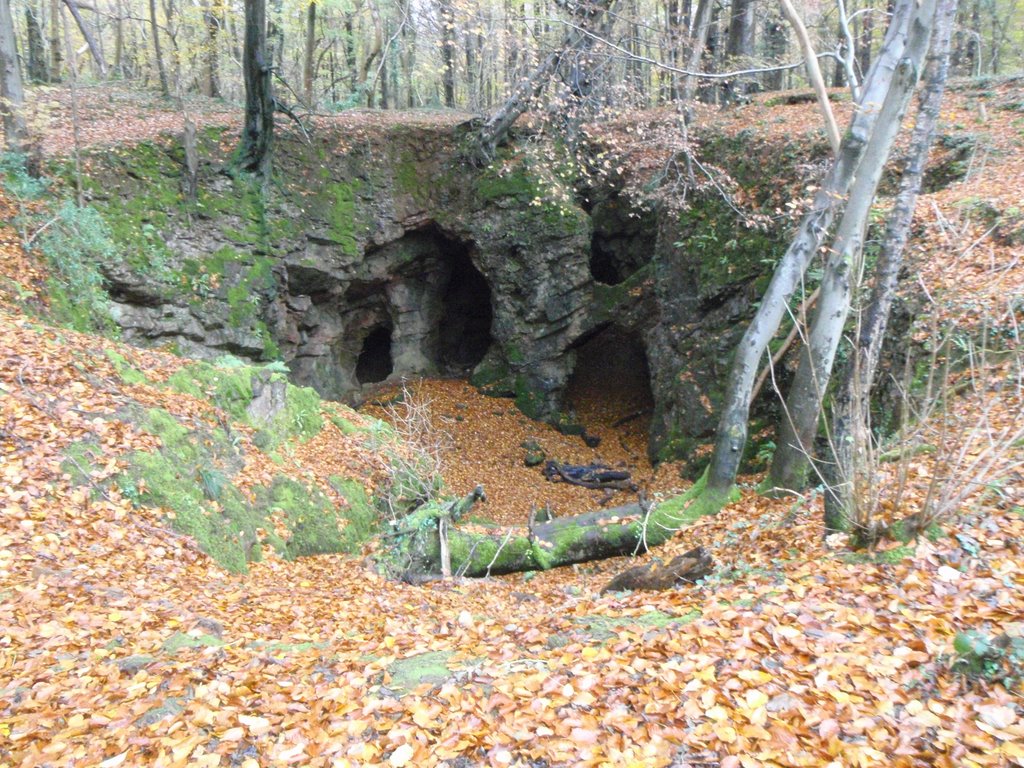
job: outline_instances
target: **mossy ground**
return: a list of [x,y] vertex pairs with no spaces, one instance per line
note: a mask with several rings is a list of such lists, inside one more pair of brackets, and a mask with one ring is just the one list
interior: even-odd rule
[[[184,366],[161,384],[154,384],[117,352],[108,349],[107,356],[124,382],[157,386],[184,394],[211,405],[220,416],[214,423],[178,416],[165,409],[130,406],[118,414],[161,440],[158,451],[135,451],[126,457],[125,467],[113,480],[121,493],[136,504],[165,509],[168,522],[177,532],[193,537],[201,549],[233,573],[245,571],[249,562],[260,560],[268,546],[286,559],[330,552],[355,552],[377,531],[378,514],[364,487],[355,479],[335,475],[329,482],[344,503],[336,506],[315,483],[278,474],[265,486],[242,488],[236,480],[248,450],[273,448],[314,438],[324,426],[320,399],[313,390],[286,384],[285,409],[255,434],[253,448],[247,448],[241,431],[253,428],[247,409],[253,397],[252,378],[264,370],[227,357],[216,364],[197,362]],[[94,441],[80,441],[66,448],[63,468],[75,484],[93,484],[93,474],[100,464],[103,453]],[[285,376],[274,371],[273,378]]]

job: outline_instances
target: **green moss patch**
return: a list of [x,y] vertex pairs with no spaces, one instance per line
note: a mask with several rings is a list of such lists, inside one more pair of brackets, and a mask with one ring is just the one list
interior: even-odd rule
[[219,647],[225,645],[225,641],[211,635],[206,634],[198,635],[191,635],[180,632],[175,632],[161,646],[162,650],[168,653],[175,653],[183,649],[191,649],[213,647]]
[[120,354],[111,348],[104,351],[106,357],[110,361],[119,377],[125,384],[132,385],[137,385],[150,383],[148,379],[143,372],[133,366]]
[[447,665],[454,652],[448,651],[434,651],[420,654],[396,661],[388,666],[385,679],[386,686],[392,691],[401,695],[407,693],[424,684],[439,685],[448,679],[452,675]]
[[[266,545],[288,558],[324,553],[356,551],[376,531],[376,516],[364,489],[355,481],[334,477],[335,486],[347,504],[339,510],[320,489],[279,474],[268,487],[259,487],[250,495],[237,488],[233,479],[244,463],[239,444],[226,428],[184,423],[169,412],[155,408],[142,415],[140,426],[160,438],[161,448],[154,452],[135,452],[129,456],[127,469],[115,480],[124,494],[136,504],[164,508],[172,528],[195,539],[200,548],[231,572],[245,572],[248,563],[260,559]],[[67,472],[77,472],[79,481],[87,480],[94,450],[86,443],[70,449]],[[276,521],[282,523],[288,534],[283,538],[274,533]]]

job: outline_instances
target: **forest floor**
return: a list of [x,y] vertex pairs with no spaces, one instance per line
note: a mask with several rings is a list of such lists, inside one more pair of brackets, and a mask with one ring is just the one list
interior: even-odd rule
[[[933,537],[853,554],[840,537],[824,539],[820,497],[771,501],[757,495],[745,477],[742,500],[682,531],[655,554],[665,559],[701,544],[710,550],[717,569],[703,584],[665,592],[599,595],[602,585],[633,561],[623,558],[548,572],[414,586],[382,579],[357,557],[265,558],[242,576],[228,573],[163,524],[161,511],[137,506],[104,481],[118,472],[130,450],[152,448],[157,438],[111,416],[131,401],[210,423],[219,417],[209,403],[156,387],[186,361],[55,327],[22,311],[38,295],[45,271],[12,225],[15,201],[0,200],[0,617],[0,765],[21,766],[562,766],[1024,766],[1024,705],[1019,688],[968,678],[955,667],[954,637],[963,632],[1024,634],[1024,490],[1018,468],[1022,445],[999,445],[1006,474],[954,505]],[[919,208],[911,262],[938,324],[957,319],[965,332],[984,321],[1019,322],[1024,281],[1018,207],[1024,187],[1024,88],[1011,84],[954,93],[944,120],[968,125],[979,140],[965,178],[926,196]],[[491,498],[478,512],[503,524],[522,524],[531,505],[549,504],[561,515],[631,499],[548,482],[523,464],[522,440],[535,438],[553,459],[628,465],[654,500],[686,487],[675,468],[647,464],[642,419],[611,427],[634,408],[622,394],[579,383],[579,417],[603,441],[595,448],[525,419],[506,400],[486,399],[458,380],[410,384],[421,402],[429,402],[449,488],[455,494],[481,482]],[[1022,412],[1020,357],[1004,355],[945,403],[925,439],[938,448],[883,466],[880,489],[894,488],[903,469],[907,482],[896,513],[916,510],[929,490],[974,481],[970,463]],[[320,479],[342,470],[379,479],[382,461],[329,423],[310,443],[293,445],[284,462],[296,474]],[[125,118],[123,101],[97,90],[89,140],[114,143],[177,127],[175,112],[139,105],[139,120]],[[786,121],[814,120],[813,106],[755,106],[722,119],[724,131],[761,121],[767,130],[786,130]],[[65,449],[85,436],[97,441],[105,458],[84,485],[72,482]],[[247,477],[257,481],[273,469],[243,431]],[[115,350],[152,380],[128,385],[118,374],[105,351]],[[46,150],[66,152],[71,140],[66,121],[59,121]],[[640,119],[613,128],[639,137]],[[653,115],[647,125],[668,124],[670,117]],[[228,110],[209,120],[238,118]]]

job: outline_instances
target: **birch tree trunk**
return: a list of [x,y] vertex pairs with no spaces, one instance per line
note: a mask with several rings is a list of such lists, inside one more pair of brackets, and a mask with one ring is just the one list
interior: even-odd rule
[[917,20],[891,86],[881,107],[876,127],[866,148],[826,264],[814,317],[787,402],[777,448],[770,471],[770,481],[775,488],[785,490],[802,490],[806,482],[824,396],[828,386],[835,357],[849,312],[852,294],[859,282],[862,269],[863,242],[869,215],[883,171],[918,80],[928,47],[935,14],[935,0],[931,0]]
[[869,403],[889,317],[895,296],[897,281],[928,156],[934,137],[949,67],[952,32],[958,0],[940,0],[931,49],[924,76],[925,84],[896,201],[888,218],[879,258],[874,271],[874,282],[869,303],[859,326],[856,341],[835,396],[831,420],[831,440],[835,466],[826,479],[825,516],[826,527],[833,530],[849,529],[851,521],[858,520],[858,500],[866,480]]
[[829,101],[826,86],[817,59],[817,55],[812,46],[807,30],[792,4],[789,0],[781,0],[781,6],[788,21],[793,28],[804,57],[808,78],[816,94],[818,103],[826,128],[826,132],[834,154],[838,152],[841,138]]
[[915,0],[897,0],[883,46],[864,84],[861,103],[864,107],[855,111],[837,157],[801,222],[794,238],[778,265],[753,320],[738,345],[728,381],[708,476],[707,493],[723,500],[733,485],[746,442],[751,395],[760,360],[786,313],[790,299],[802,280],[805,271],[832,223],[840,203],[846,196],[877,120],[878,112],[873,106],[883,102],[899,60],[903,54],[907,38],[919,13]]

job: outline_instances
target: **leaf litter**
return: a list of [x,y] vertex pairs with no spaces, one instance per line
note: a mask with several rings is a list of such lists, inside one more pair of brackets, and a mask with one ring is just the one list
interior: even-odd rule
[[[739,502],[681,532],[656,555],[668,558],[699,544],[710,548],[720,570],[701,586],[662,593],[596,594],[608,578],[629,564],[625,558],[538,574],[414,586],[382,580],[359,557],[331,555],[287,561],[270,556],[242,575],[228,574],[164,523],[160,510],[136,506],[105,479],[116,475],[129,451],[156,447],[157,438],[113,416],[133,402],[201,421],[217,418],[210,404],[145,383],[124,384],[104,352],[112,348],[157,383],[185,364],[173,356],[47,326],[23,313],[46,273],[18,248],[18,235],[8,226],[1,234],[4,279],[0,317],[0,763],[16,766],[517,766],[820,766],[1024,765],[1024,713],[1019,690],[967,682],[950,669],[954,637],[963,630],[1019,628],[1024,614],[1024,498],[1018,473],[994,493],[973,495],[937,540],[921,539],[912,548],[856,558],[823,539],[820,499],[768,500],[747,489]],[[682,484],[670,466],[653,472],[635,441],[606,438],[597,449],[525,420],[504,401],[483,398],[459,381],[419,384],[453,445],[443,460],[452,492],[482,481],[493,499],[480,513],[504,524],[521,524],[530,504],[546,503],[566,515],[601,502],[596,492],[552,484],[522,465],[521,441],[532,436],[563,460],[629,462],[653,496]],[[923,198],[913,259],[938,312],[968,319],[1021,293],[1020,245],[983,236],[989,224],[964,213],[963,199],[973,196],[1005,208],[1020,197],[1024,172],[1012,113],[991,108],[982,126],[989,155],[964,181]],[[342,470],[373,486],[384,465],[361,444],[330,425],[315,440],[285,456],[286,468],[330,490],[325,478]],[[87,438],[99,446],[103,460],[90,463],[87,484],[75,484],[64,463],[66,447]],[[280,469],[244,435],[247,483],[258,484]],[[957,94],[948,110],[953,121],[977,114],[977,95]],[[418,685],[397,662],[427,658],[430,674]],[[787,119],[811,121],[812,110],[786,106]],[[924,455],[914,469],[923,480],[935,470]],[[651,614],[688,620],[650,622]]]

